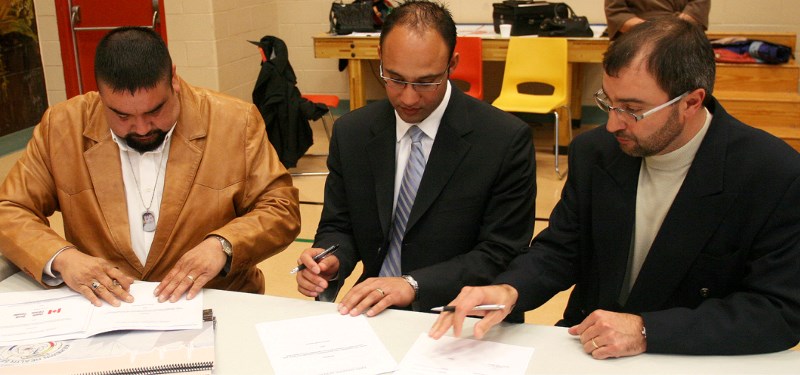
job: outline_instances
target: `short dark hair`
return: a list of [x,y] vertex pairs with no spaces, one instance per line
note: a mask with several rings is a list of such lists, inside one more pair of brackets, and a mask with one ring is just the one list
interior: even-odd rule
[[655,79],[660,88],[672,98],[702,87],[707,93],[706,100],[710,100],[715,80],[715,57],[713,49],[703,30],[695,24],[669,15],[639,24],[612,43],[604,55],[603,67],[607,75],[616,77],[622,69],[628,67],[638,56],[643,55],[646,64],[646,68]]
[[383,46],[386,36],[398,25],[406,26],[418,31],[424,31],[431,27],[437,31],[443,38],[449,50],[449,56],[452,57],[456,42],[457,31],[451,12],[441,3],[422,0],[407,0],[399,6],[391,10],[382,27],[382,31],[380,37],[380,45]]
[[149,28],[139,27],[121,27],[111,31],[102,38],[98,45],[96,50],[94,71],[97,84],[103,83],[111,88],[115,92],[127,91],[132,94],[141,89],[149,89],[166,80],[168,83],[172,78],[172,61],[166,45],[159,34]]

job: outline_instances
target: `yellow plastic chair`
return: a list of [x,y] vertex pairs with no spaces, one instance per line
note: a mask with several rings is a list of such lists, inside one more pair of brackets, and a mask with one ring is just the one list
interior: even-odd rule
[[[492,104],[496,107],[508,112],[516,113],[555,114],[554,144],[555,160],[555,171],[560,180],[563,176],[559,168],[559,121],[564,121],[559,118],[558,108],[567,108],[567,128],[571,130],[571,114],[569,110],[568,83],[567,38],[512,37],[509,41],[503,80],[500,94]],[[553,94],[537,95],[520,92],[520,85],[527,83],[541,83],[553,87]]]

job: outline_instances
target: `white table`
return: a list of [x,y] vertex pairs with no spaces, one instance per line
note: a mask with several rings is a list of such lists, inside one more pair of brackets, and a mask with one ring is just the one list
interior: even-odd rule
[[[582,351],[580,343],[568,334],[565,328],[524,324],[506,324],[493,329],[485,339],[510,344],[535,347],[535,351],[526,373],[569,374],[746,374],[800,374],[800,352],[790,351],[761,355],[739,356],[686,356],[645,354],[633,357],[602,361],[593,359]],[[213,290],[205,290],[204,295],[205,308],[212,308],[217,319],[217,357],[214,374],[273,374],[268,358],[254,328],[257,323],[268,321],[325,314],[335,312],[335,305],[323,302]],[[436,318],[433,314],[388,310],[368,321],[399,364],[420,333],[428,330]],[[41,287],[21,272],[0,282],[0,293],[13,291],[36,290]],[[464,333],[471,334],[471,321]]]

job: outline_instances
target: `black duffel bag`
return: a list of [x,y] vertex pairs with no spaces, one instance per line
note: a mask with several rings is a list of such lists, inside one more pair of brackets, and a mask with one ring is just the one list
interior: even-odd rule
[[539,35],[541,31],[541,25],[544,20],[549,18],[553,18],[554,14],[563,17],[568,17],[568,9],[565,7],[558,7],[559,3],[552,3],[544,1],[503,1],[502,3],[493,3],[493,20],[495,33],[499,33],[499,24],[512,24],[511,33],[512,36],[528,35]]
[[353,3],[347,4],[340,0],[332,2],[329,15],[330,29],[330,34],[344,35],[356,32],[370,32],[375,31],[375,27],[373,19],[372,1],[363,1],[355,0]]
[[[593,31],[590,26],[588,19],[584,16],[577,16],[569,5],[562,3],[557,3],[555,11],[552,18],[545,19],[540,25],[540,31],[539,36],[546,37],[593,37]],[[562,17],[557,9],[568,9],[569,17]]]

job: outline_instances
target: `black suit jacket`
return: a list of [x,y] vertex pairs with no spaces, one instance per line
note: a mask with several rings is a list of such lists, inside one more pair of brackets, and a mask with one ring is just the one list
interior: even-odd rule
[[[451,96],[434,141],[409,219],[402,247],[402,273],[411,275],[420,284],[419,299],[412,307],[422,312],[453,300],[464,285],[488,285],[529,242],[532,236],[536,190],[534,151],[529,127],[519,119],[464,94],[453,86]],[[377,276],[385,256],[392,218],[396,144],[395,113],[390,103],[385,99],[343,116],[335,123],[328,160],[329,175],[325,187],[324,206],[315,241],[315,247],[326,247],[337,242],[342,246],[336,254],[340,261],[339,283],[328,288],[322,299],[333,300],[344,280],[359,261],[363,261],[364,271],[359,281]]]
[[684,181],[654,241],[625,306],[617,303],[625,275],[634,225],[636,195],[641,159],[624,154],[611,134],[603,126],[577,137],[570,148],[569,175],[561,199],[551,216],[549,227],[535,238],[530,249],[510,265],[509,271],[499,276],[495,283],[509,283],[520,291],[517,309],[530,310],[545,302],[557,292],[576,284],[560,324],[568,326],[579,323],[592,311],[600,309],[641,314],[647,330],[647,352],[701,354],[742,354],[783,350],[797,344],[800,334],[800,156],[784,142],[766,133],[743,124],[732,117],[712,98],[708,108],[714,117]]

